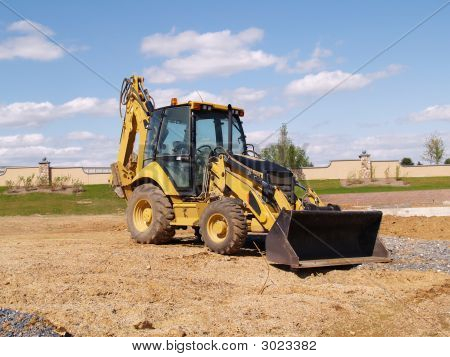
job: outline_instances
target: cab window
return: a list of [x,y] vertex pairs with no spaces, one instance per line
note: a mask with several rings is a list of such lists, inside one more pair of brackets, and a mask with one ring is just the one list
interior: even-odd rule
[[158,147],[157,152],[157,156],[166,156],[171,155],[176,156],[185,155],[189,155],[190,141],[189,129],[190,113],[189,106],[168,108],[164,112],[163,122],[160,131]]
[[156,158],[174,183],[177,189],[184,191],[188,190],[192,190],[191,167],[191,161],[189,156],[190,152],[190,106],[182,106],[178,107],[166,108],[163,113],[162,123],[159,132],[159,138],[157,147]]

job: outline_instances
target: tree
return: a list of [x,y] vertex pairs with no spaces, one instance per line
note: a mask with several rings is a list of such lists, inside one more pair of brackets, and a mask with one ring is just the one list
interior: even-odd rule
[[266,159],[277,163],[283,166],[293,169],[303,167],[313,166],[308,157],[305,150],[302,147],[294,145],[292,141],[288,136],[288,133],[286,124],[283,124],[281,128],[280,133],[277,144],[273,144],[263,149],[261,152],[262,157]]
[[450,164],[450,158],[447,158],[444,163],[445,164]]
[[423,155],[423,159],[427,161],[431,164],[439,164],[442,160],[445,152],[445,148],[444,143],[441,137],[436,134],[432,134],[427,139],[425,143],[425,150]]
[[411,158],[407,157],[405,157],[401,160],[400,164],[403,166],[410,166],[414,165],[414,163]]

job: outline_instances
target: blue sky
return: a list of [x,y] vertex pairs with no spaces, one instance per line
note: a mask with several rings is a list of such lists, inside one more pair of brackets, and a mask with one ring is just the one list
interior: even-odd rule
[[[63,2],[8,0],[8,4],[119,88],[124,77],[134,74],[145,75],[146,83],[158,106],[167,105],[172,96],[198,100],[198,90],[204,99],[239,105],[246,109],[244,124],[250,142],[257,143],[268,137],[266,144],[277,139],[271,133],[314,100],[441,5],[444,1],[410,2],[305,1],[261,2],[228,1],[220,8],[212,2],[94,1]],[[428,22],[289,125],[288,130],[296,144],[305,146],[314,164],[323,165],[334,159],[354,159],[365,148],[375,160],[398,159],[407,156],[420,161],[425,137],[437,132],[445,141],[450,158],[450,5]],[[115,158],[121,125],[118,113],[118,93],[50,42],[15,14],[0,5],[0,165],[32,165],[45,155],[56,165],[109,165]]]

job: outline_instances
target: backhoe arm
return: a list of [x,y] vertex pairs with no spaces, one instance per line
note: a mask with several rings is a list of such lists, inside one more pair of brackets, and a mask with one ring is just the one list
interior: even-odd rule
[[[131,194],[132,190],[130,185],[136,175],[136,171],[138,167],[142,166],[146,139],[146,128],[151,118],[151,114],[154,108],[153,100],[143,88],[143,77],[133,76],[124,80],[121,91],[120,102],[120,106],[125,105],[125,109],[117,159],[117,162],[112,165],[112,185],[119,196],[129,198]],[[134,152],[135,144],[138,144],[137,153]],[[135,141],[138,136],[138,142]]]

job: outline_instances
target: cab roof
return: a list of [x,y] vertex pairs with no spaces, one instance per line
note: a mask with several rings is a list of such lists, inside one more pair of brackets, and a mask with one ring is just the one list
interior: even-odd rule
[[[189,101],[183,103],[179,103],[175,106],[181,106],[188,105],[190,106],[192,110],[202,110],[203,106],[211,107],[216,110],[224,111],[228,111],[228,105],[219,104],[210,102]],[[244,116],[244,109],[238,107],[232,106],[232,109],[239,112],[239,116]]]

